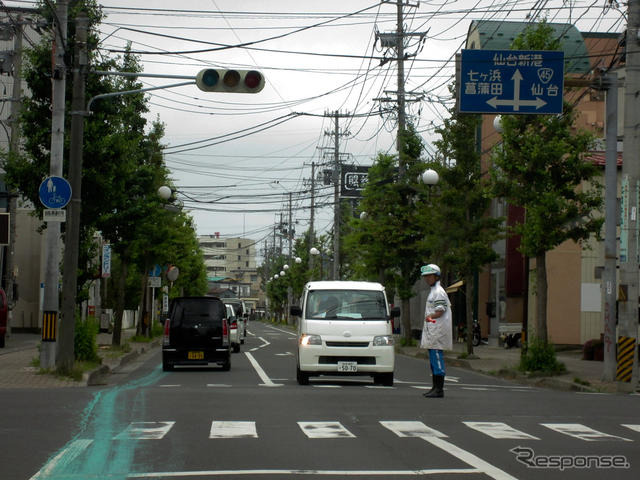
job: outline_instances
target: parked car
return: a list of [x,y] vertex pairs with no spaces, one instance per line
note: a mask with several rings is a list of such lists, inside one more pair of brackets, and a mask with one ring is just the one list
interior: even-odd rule
[[238,321],[239,320],[234,311],[233,306],[229,304],[225,304],[228,319],[230,328],[230,336],[231,346],[234,353],[238,353],[240,350],[240,344],[243,343],[242,336],[243,324],[242,320]]
[[168,316],[164,323],[164,332],[162,352],[163,358],[163,370],[168,371],[177,365],[202,365],[217,364],[227,371],[230,369],[230,331],[226,308],[221,299],[214,297],[181,297],[173,299],[171,303]]
[[0,288],[0,348],[5,348],[5,337],[7,332],[8,322],[8,309],[7,298],[4,290]]
[[296,359],[296,375],[298,383],[302,385],[309,384],[309,376],[328,375],[373,375],[374,382],[389,386],[393,385],[395,360],[394,341],[392,333],[391,318],[399,316],[400,309],[396,307],[389,309],[384,287],[380,283],[344,281],[320,281],[307,283],[304,289],[301,306],[291,306],[290,314],[301,317],[298,323],[298,345]]

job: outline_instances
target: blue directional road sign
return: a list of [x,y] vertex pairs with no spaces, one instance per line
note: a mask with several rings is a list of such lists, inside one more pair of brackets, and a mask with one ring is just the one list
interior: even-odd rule
[[42,181],[39,190],[39,197],[42,204],[48,208],[64,208],[71,199],[71,187],[68,181],[61,177],[55,176],[51,176]]
[[461,51],[461,70],[459,86],[459,111],[463,113],[541,114],[557,114],[562,112],[564,69],[564,52],[560,51],[481,50],[472,50],[466,49]]

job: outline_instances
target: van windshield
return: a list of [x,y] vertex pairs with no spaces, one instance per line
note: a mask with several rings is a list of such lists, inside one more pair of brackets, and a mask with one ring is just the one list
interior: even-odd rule
[[356,290],[316,290],[308,292],[306,307],[306,318],[315,319],[365,320],[387,320],[387,312],[384,294],[382,291]]
[[172,325],[179,325],[183,327],[212,326],[216,326],[220,324],[222,319],[225,315],[224,305],[219,301],[211,301],[199,299],[182,299],[175,303],[172,313],[171,318]]

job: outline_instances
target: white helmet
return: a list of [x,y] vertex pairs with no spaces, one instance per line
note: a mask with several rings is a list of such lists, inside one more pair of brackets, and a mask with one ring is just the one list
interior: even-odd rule
[[429,265],[422,266],[421,269],[421,275],[423,276],[433,274],[439,277],[441,276],[441,272],[439,267],[437,265],[433,264],[427,264]]

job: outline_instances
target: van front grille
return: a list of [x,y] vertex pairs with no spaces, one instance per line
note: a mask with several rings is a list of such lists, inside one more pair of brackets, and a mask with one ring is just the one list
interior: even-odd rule
[[326,344],[327,347],[360,347],[364,348],[369,346],[369,342],[365,342],[347,341],[343,342],[337,341],[327,341]]

